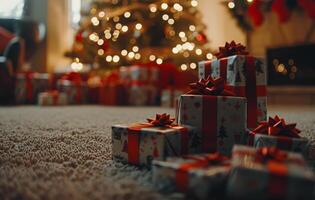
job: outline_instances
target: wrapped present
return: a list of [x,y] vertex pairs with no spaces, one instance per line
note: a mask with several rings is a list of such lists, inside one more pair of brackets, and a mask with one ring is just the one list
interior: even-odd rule
[[197,128],[201,144],[199,145],[200,151],[205,153],[217,151],[225,155],[230,155],[230,153],[234,144],[244,144],[246,137],[246,99],[243,97],[230,96],[233,94],[224,88],[224,82],[223,78],[213,79],[210,76],[206,79],[202,79],[198,82],[191,85],[192,89],[188,94],[182,95],[180,96],[178,106],[176,110],[178,123],[181,125],[189,125]]
[[143,82],[134,81],[133,80],[128,88],[129,92],[128,94],[129,98],[129,105],[141,106],[150,105],[157,105],[158,99],[158,89],[153,85],[147,84]]
[[126,85],[124,82],[119,79],[119,76],[117,71],[112,71],[111,73],[104,77],[100,86],[99,95],[99,102],[104,105],[127,105],[128,101],[128,93]]
[[192,142],[195,135],[195,129],[188,126],[179,126],[173,124],[174,119],[171,119],[169,115],[164,114],[156,116],[156,119],[148,119],[149,123],[140,123],[129,125],[116,125],[112,127],[112,145],[113,159],[124,162],[137,165],[150,167],[151,163],[153,159],[162,160],[169,156],[177,156],[195,152]]
[[302,153],[302,154],[307,156],[308,152],[309,139],[299,137],[300,130],[296,128],[296,124],[286,124],[285,120],[281,118],[276,115],[274,118],[269,117],[269,120],[260,122],[259,126],[249,133],[248,144],[257,148],[262,147],[276,147],[282,150],[284,150]]
[[159,72],[158,68],[154,66],[140,65],[132,65],[134,66],[124,67],[120,67],[119,72],[120,79],[123,80],[135,81],[144,82],[147,84],[156,84],[159,80]]
[[176,102],[180,96],[180,95],[184,93],[184,90],[182,90],[171,88],[167,88],[169,89],[163,89],[161,93],[161,106],[164,107],[175,107],[176,103]]
[[247,124],[248,128],[255,128],[260,121],[265,121],[267,118],[267,100],[266,89],[267,81],[266,77],[267,71],[266,66],[261,59],[251,56],[245,51],[245,47],[240,44],[236,44],[234,41],[229,44],[227,42],[225,47],[220,47],[220,52],[216,54],[219,59],[199,62],[199,78],[204,78],[210,75],[215,78],[218,77],[223,77],[226,81],[228,88],[234,92],[236,96],[247,97]]
[[57,85],[58,91],[63,92],[67,94],[68,102],[70,104],[82,104],[87,103],[87,86],[85,82],[83,82],[80,74],[75,72],[71,72],[62,76],[62,78],[57,81]]
[[100,97],[100,93],[101,83],[102,85],[101,77],[97,76],[91,76],[93,77],[89,77],[87,81],[88,93],[88,102],[94,104],[100,103],[99,102]]
[[16,80],[15,91],[15,95],[16,103],[20,104],[29,103],[33,104],[36,103],[37,99],[39,93],[50,89],[51,85],[51,78],[50,74],[44,73],[27,72],[23,72],[21,73],[17,73]]
[[246,146],[236,145],[233,149],[232,161],[231,162],[232,166],[227,186],[227,195],[232,199],[256,199],[260,200],[279,199],[284,200],[295,199],[301,199],[305,200],[309,199],[313,199],[313,195],[315,183],[315,177],[313,173],[306,163],[301,154],[294,153],[290,152],[282,151],[274,147],[264,147],[256,149],[251,147]]
[[38,104],[42,106],[60,105],[66,105],[67,103],[67,95],[65,93],[61,93],[56,90],[52,90],[54,91],[50,91],[39,93],[38,98]]
[[203,154],[189,155],[181,157],[175,157],[167,158],[166,161],[153,161],[153,181],[156,189],[165,192],[173,192],[177,191],[185,193],[188,196],[194,199],[212,199],[216,198],[220,199],[224,194],[229,171],[230,169],[230,162],[228,158],[217,153],[211,154]]

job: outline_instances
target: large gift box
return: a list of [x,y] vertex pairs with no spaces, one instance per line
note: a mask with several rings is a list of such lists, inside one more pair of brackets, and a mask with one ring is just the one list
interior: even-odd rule
[[232,160],[231,162],[232,166],[227,187],[227,194],[232,199],[248,199],[267,200],[271,199],[292,200],[302,199],[304,200],[313,199],[313,195],[315,183],[315,178],[313,173],[310,168],[308,168],[301,154],[282,151],[276,148],[265,147],[257,149],[247,146],[235,145],[233,151]]
[[38,98],[38,104],[42,106],[59,105],[66,105],[68,103],[67,100],[67,95],[65,93],[61,93],[57,91],[49,91],[45,92],[39,93]]
[[155,188],[163,192],[174,192],[176,191],[185,193],[189,197],[196,199],[214,199],[216,196],[219,200],[224,194],[229,171],[230,169],[230,162],[227,157],[223,156],[218,153],[211,154],[203,154],[189,155],[181,157],[175,157],[167,158],[166,161],[153,161],[153,180]]
[[21,104],[29,103],[33,104],[36,103],[38,94],[47,90],[50,89],[51,85],[51,78],[50,74],[44,73],[26,72],[22,72],[24,73],[18,73],[16,77],[15,95],[16,103]]
[[249,133],[248,144],[257,148],[262,147],[276,147],[282,150],[284,150],[302,153],[303,155],[307,156],[308,152],[309,140],[305,138],[301,138],[299,135],[300,131],[299,129],[295,128],[296,124],[286,124],[285,120],[276,115],[274,118],[269,117],[269,120],[260,122],[259,126]]
[[195,129],[188,126],[180,126],[172,124],[174,120],[169,118],[169,115],[164,114],[160,115],[157,115],[156,119],[152,119],[147,123],[138,123],[130,125],[118,125],[112,126],[112,149],[113,159],[115,160],[137,165],[150,167],[151,163],[153,159],[162,160],[169,156],[177,156],[189,153],[195,153],[196,143],[194,143]]
[[263,60],[249,55],[248,56],[244,46],[234,43],[227,43],[225,47],[220,47],[220,51],[217,55],[218,59],[199,62],[199,78],[204,78],[210,75],[214,78],[219,77],[223,77],[226,81],[228,88],[234,92],[236,96],[247,97],[247,112],[248,128],[255,128],[260,121],[265,121],[267,117],[267,96],[266,92],[267,78],[266,80],[267,72],[266,66]]
[[82,104],[87,103],[87,95],[88,91],[86,83],[84,82],[83,81],[80,74],[75,72],[72,72],[65,74],[62,78],[57,81],[57,87],[58,91],[63,92],[67,94],[68,102],[70,104]]
[[[223,90],[223,85],[222,78],[220,78],[213,80],[209,77],[208,79],[202,79],[194,85],[203,88],[198,88],[191,90],[206,90],[204,91],[195,91],[203,95],[198,95],[194,92],[187,92],[190,94],[181,95],[178,105],[176,113],[177,120],[180,125],[189,125],[197,128],[200,141],[200,151],[205,153],[217,151],[225,155],[230,155],[230,153],[234,144],[242,144],[246,142],[246,100],[244,97],[226,96],[232,94],[226,94],[227,90]],[[204,85],[210,84],[208,80],[215,81],[214,86],[210,87]]]

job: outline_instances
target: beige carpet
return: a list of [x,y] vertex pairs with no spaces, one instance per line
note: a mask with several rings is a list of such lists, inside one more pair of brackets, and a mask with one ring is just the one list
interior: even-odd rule
[[[0,199],[131,199],[161,199],[166,197],[154,190],[150,182],[150,172],[111,161],[111,143],[110,126],[119,123],[128,123],[143,120],[156,113],[168,112],[173,114],[173,109],[168,109],[147,107],[142,108],[89,106],[49,107],[27,106],[23,107],[0,107]],[[295,121],[299,123],[298,127],[304,131],[302,135],[315,139],[315,108],[303,107],[270,107],[270,114],[277,113],[291,121]],[[179,199],[179,196],[172,195],[167,197]]]

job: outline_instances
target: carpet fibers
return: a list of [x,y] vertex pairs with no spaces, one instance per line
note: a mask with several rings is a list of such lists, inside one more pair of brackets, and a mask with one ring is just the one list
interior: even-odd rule
[[[181,200],[181,196],[176,194],[164,195],[155,190],[151,183],[151,175],[149,171],[131,166],[113,162],[111,158],[111,125],[141,121],[157,113],[167,112],[173,114],[173,109],[169,109],[154,107],[113,107],[91,106],[46,107],[28,106],[19,107],[0,107],[0,199],[104,199],[164,199],[168,198]],[[315,139],[315,108],[307,107],[269,107],[270,115],[278,114],[285,117],[289,122],[297,121],[303,136]]]

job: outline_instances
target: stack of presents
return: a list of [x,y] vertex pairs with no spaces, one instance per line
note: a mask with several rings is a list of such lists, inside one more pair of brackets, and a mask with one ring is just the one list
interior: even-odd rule
[[314,199],[315,179],[314,173],[307,163],[311,155],[308,139],[300,137],[296,124],[290,124],[278,116],[267,118],[266,93],[266,67],[262,60],[247,54],[244,46],[233,42],[221,47],[216,60],[199,62],[199,81],[189,85],[191,90],[185,94],[180,95],[176,108],[176,115],[174,119],[167,114],[157,114],[155,118],[129,125],[112,125],[112,147],[113,159],[120,162],[146,167],[152,170],[154,184],[157,189],[164,192],[178,192],[185,195],[190,199],[274,199]]
[[121,67],[117,70],[109,72],[102,76],[93,74],[81,74],[76,72],[72,72],[63,74],[55,74],[28,72],[18,73],[16,80],[15,100],[17,104],[27,104],[52,105],[81,104],[122,105],[133,105],[137,106],[154,105],[161,105],[167,107],[174,107],[176,97],[183,93],[184,89],[188,82],[194,80],[195,77],[189,72],[181,72],[172,64],[167,63],[159,65],[151,63],[125,67]]

